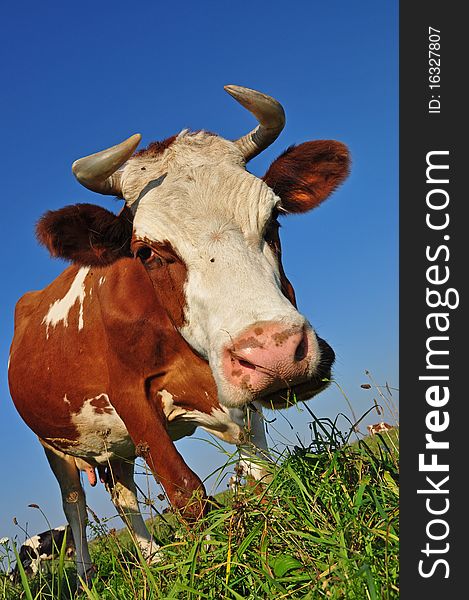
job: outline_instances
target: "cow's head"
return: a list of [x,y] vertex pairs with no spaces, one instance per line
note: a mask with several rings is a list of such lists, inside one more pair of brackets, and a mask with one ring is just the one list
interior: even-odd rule
[[226,86],[226,90],[257,117],[260,126],[236,141],[230,141],[204,131],[194,132],[187,131],[135,153],[141,135],[136,135],[116,146],[78,160],[72,167],[78,180],[89,189],[123,198],[132,222],[131,253],[143,262],[174,324],[193,349],[208,361],[218,388],[220,403],[234,408],[258,399],[268,406],[280,407],[296,400],[307,399],[325,387],[335,355],[327,343],[316,335],[309,322],[296,309],[293,289],[282,268],[277,217],[282,214],[306,212],[319,204],[343,181],[348,172],[348,152],[344,145],[335,141],[313,141],[290,148],[275,160],[262,179],[248,172],[245,164],[275,140],[284,126],[284,111],[277,101],[261,93],[236,86]]

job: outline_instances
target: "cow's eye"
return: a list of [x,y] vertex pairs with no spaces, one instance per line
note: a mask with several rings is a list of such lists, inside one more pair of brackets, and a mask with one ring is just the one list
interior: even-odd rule
[[162,266],[166,261],[154,251],[151,247],[147,246],[142,246],[136,251],[136,256],[141,260],[143,264],[147,265],[152,268]]
[[177,262],[177,256],[171,249],[161,244],[155,245],[145,244],[141,242],[137,242],[133,249],[134,257],[139,259],[148,269],[157,268],[163,266],[168,266]]
[[278,213],[277,209],[274,209],[271,218],[266,227],[264,234],[264,238],[267,243],[275,254],[280,255],[279,229],[281,226],[277,219]]
[[142,246],[137,250],[136,255],[141,261],[145,263],[146,262],[151,258],[153,253],[150,247],[146,246]]

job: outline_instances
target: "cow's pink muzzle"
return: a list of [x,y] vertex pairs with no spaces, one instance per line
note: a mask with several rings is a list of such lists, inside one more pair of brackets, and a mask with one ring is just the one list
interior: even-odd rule
[[245,330],[228,344],[223,351],[223,371],[228,382],[237,387],[247,389],[255,395],[261,393],[265,390],[271,390],[294,386],[307,380],[312,362],[317,362],[318,345],[314,332],[308,326],[289,326],[284,323],[276,322],[259,322]]

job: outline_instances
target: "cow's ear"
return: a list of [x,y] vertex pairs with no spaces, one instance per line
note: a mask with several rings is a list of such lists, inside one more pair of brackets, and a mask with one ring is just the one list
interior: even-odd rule
[[263,178],[269,187],[281,198],[282,206],[287,212],[294,213],[305,212],[315,207],[330,195],[345,179],[349,172],[350,157],[347,147],[340,142],[332,140],[317,140],[303,143],[289,148],[273,162]]
[[81,265],[92,266],[101,266],[109,264],[123,256],[131,256],[130,247],[132,232],[132,216],[130,210],[126,207],[117,215],[99,206],[88,204],[76,204],[54,211],[49,211],[42,216],[36,226],[36,233],[38,241],[48,249],[52,256],[66,259]]

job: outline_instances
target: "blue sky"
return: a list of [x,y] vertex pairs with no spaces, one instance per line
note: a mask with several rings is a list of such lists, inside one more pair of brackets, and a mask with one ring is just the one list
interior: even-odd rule
[[[262,175],[274,158],[290,145],[313,139],[338,139],[348,144],[352,157],[351,176],[332,197],[312,213],[284,218],[281,229],[285,269],[295,288],[300,308],[336,352],[335,378],[358,416],[371,407],[376,392],[360,388],[368,369],[378,384],[398,388],[398,2],[363,2],[302,0],[288,3],[275,1],[171,3],[114,1],[69,3],[53,0],[46,3],[23,2],[3,3],[1,11],[2,76],[1,115],[2,216],[0,228],[6,246],[0,257],[3,280],[0,298],[0,426],[1,454],[0,536],[25,536],[12,522],[13,517],[32,534],[48,528],[43,516],[27,504],[39,504],[53,526],[64,523],[59,492],[40,445],[16,413],[9,396],[6,368],[13,328],[14,304],[25,291],[45,287],[66,265],[50,258],[34,237],[34,225],[43,212],[76,202],[93,202],[118,212],[121,203],[85,190],[73,178],[70,166],[76,158],[112,145],[138,131],[143,134],[142,146],[186,128],[210,130],[233,139],[253,128],[254,118],[224,92],[223,85],[232,83],[257,89],[276,97],[284,106],[288,122],[278,141],[248,165],[253,174]],[[270,414],[272,443],[309,441],[309,413],[292,409],[279,415]],[[204,478],[224,462],[224,457],[205,440],[187,439],[177,444],[190,466]],[[336,384],[308,404],[318,417],[334,418],[340,412],[351,413],[346,399]],[[103,486],[92,490],[86,486],[88,504],[100,515],[115,514]],[[374,412],[364,419],[364,425],[381,420]]]

